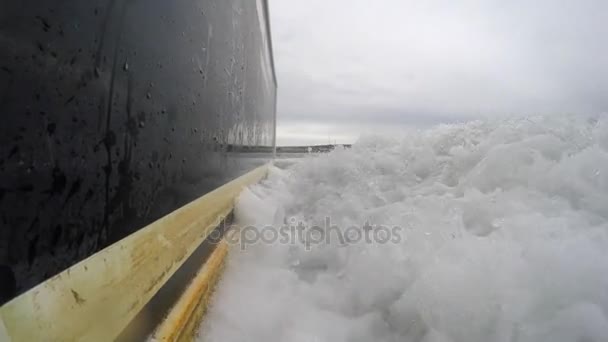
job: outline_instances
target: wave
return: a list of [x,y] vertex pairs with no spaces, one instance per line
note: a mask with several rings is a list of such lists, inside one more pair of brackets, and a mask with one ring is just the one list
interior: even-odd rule
[[548,341],[605,341],[608,335],[608,120],[602,117],[560,116],[442,125],[425,130],[404,132],[401,136],[364,135],[352,148],[300,159],[272,168],[268,179],[242,193],[235,212],[239,225],[261,228],[302,222],[305,230],[323,226],[329,217],[333,229],[343,233],[353,226],[399,227],[399,239],[376,241],[334,239],[323,243],[267,241],[234,248],[201,333],[202,341],[419,341],[427,342]]

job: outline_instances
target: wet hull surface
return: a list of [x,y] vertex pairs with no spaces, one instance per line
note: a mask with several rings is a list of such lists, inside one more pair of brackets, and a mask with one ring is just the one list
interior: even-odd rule
[[0,0],[0,159],[0,269],[3,281],[0,298],[7,300],[224,183],[267,161],[271,156],[274,143],[276,83],[269,32],[267,7],[264,1],[227,0],[69,1]]

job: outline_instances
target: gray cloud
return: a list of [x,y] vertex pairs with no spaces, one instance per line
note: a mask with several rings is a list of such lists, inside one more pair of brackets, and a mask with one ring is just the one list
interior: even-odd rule
[[[290,131],[279,137],[279,143],[289,143],[299,127],[358,125],[385,127],[392,125],[424,126],[435,123],[467,120],[479,117],[571,113],[594,114],[608,111],[608,2],[603,0],[465,1],[432,0],[428,1],[386,0],[279,0],[270,2],[277,71],[279,80],[279,133]],[[335,134],[350,138],[358,133],[354,127],[352,132]],[[319,132],[320,139],[326,139],[327,132]]]

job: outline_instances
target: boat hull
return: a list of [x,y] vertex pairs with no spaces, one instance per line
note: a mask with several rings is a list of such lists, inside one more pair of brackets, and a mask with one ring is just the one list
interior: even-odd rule
[[230,180],[266,162],[272,155],[275,139],[276,84],[266,2],[238,0],[163,0],[49,1],[23,0],[16,2],[3,0],[0,16],[0,112],[2,119],[0,131],[0,268],[6,279],[1,298],[9,299]]

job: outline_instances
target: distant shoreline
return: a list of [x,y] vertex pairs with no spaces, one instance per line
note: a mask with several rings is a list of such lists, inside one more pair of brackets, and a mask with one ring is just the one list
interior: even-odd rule
[[341,146],[345,148],[351,148],[353,144],[332,144],[328,145],[321,145],[299,146],[276,146],[276,153],[305,153],[309,152],[314,153],[320,153],[333,151],[337,147]]

